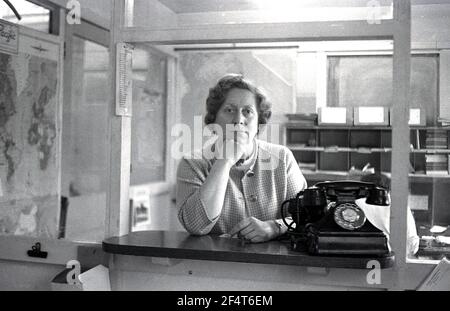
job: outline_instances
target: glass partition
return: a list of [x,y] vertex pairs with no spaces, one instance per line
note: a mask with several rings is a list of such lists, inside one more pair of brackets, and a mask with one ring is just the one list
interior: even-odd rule
[[310,1],[282,0],[277,1],[265,0],[231,0],[227,1],[213,0],[190,0],[186,1],[174,0],[127,0],[125,6],[124,27],[148,28],[154,30],[183,29],[194,27],[215,26],[224,24],[229,25],[260,23],[318,22],[323,21],[346,21],[369,20],[375,24],[387,19],[392,19],[392,0],[378,0],[374,1],[360,0],[347,2],[332,0]]
[[[259,135],[259,139],[289,147],[293,153],[310,186],[322,181],[352,180],[359,181],[372,174],[384,174],[389,177],[391,172],[392,132],[389,115],[392,104],[392,42],[386,41],[354,42],[349,40],[345,45],[334,42],[319,42],[315,45],[301,42],[177,45],[168,47],[177,58],[176,84],[178,117],[169,134],[178,144],[166,144],[165,151],[177,165],[181,156],[201,148],[210,138],[204,124],[208,91],[220,77],[227,73],[239,73],[253,81],[267,93],[272,105],[272,117],[267,127]],[[133,75],[137,83],[135,88],[143,87],[144,75],[138,75],[137,68],[147,56],[138,44],[133,57],[137,61]],[[332,115],[328,122],[318,116],[328,113],[326,108],[343,108],[347,117],[342,121]],[[381,109],[375,118],[364,118],[356,112],[359,107]],[[170,204],[170,197],[161,197],[148,209],[163,211],[161,207]],[[134,110],[133,119],[137,122],[145,116]],[[376,46],[382,50],[376,55],[370,55],[370,48]],[[154,77],[164,78],[159,69],[153,68]],[[183,145],[178,143],[184,134],[190,135]],[[178,226],[177,211],[172,209],[172,216]],[[158,226],[159,220],[152,217],[152,224],[147,227]],[[363,100],[352,93],[355,89],[360,91],[354,93],[365,95]],[[381,92],[386,93],[384,98],[371,95]],[[188,134],[177,131],[182,127],[189,130]],[[365,71],[365,78],[354,80],[353,76],[362,76]],[[132,151],[137,149],[137,141],[133,140]],[[354,99],[353,105],[343,100],[348,98]],[[430,64],[436,64],[436,59],[430,56]],[[152,131],[155,140],[162,136]],[[138,91],[133,96],[136,100],[142,92]],[[136,176],[133,163],[132,180]],[[365,62],[364,66],[355,66],[359,62]],[[385,66],[374,66],[381,62]],[[342,56],[338,53],[351,53]],[[152,122],[157,127],[159,122]]]
[[[122,20],[123,31],[121,40],[131,43],[171,44],[178,61],[176,88],[178,93],[176,102],[181,118],[189,123],[188,127],[194,131],[197,118],[201,128],[203,124],[198,114],[202,106],[201,102],[182,104],[184,98],[191,95],[203,97],[193,85],[197,84],[200,89],[208,89],[221,73],[234,72],[252,76],[261,85],[270,88],[279,84],[287,88],[280,98],[275,98],[274,124],[283,125],[278,135],[268,137],[288,146],[293,152],[310,185],[322,180],[361,180],[367,175],[380,174],[389,175],[394,167],[391,160],[406,151],[406,146],[393,146],[394,136],[397,141],[406,124],[392,128],[390,113],[394,106],[403,106],[402,98],[396,104],[389,97],[389,93],[399,94],[408,89],[399,73],[403,64],[409,64],[409,58],[398,57],[398,62],[391,63],[382,56],[392,55],[394,46],[391,40],[397,28],[393,27],[393,1],[322,1],[316,2],[280,1],[275,8],[262,1],[230,1],[226,3],[209,1],[134,1],[116,2],[124,12]],[[269,42],[282,45],[283,41],[294,45],[295,63],[288,74],[273,70],[277,60],[284,64],[291,64],[282,57],[259,55],[266,52],[267,46],[260,48],[251,45],[258,41],[263,45]],[[352,59],[340,59],[338,67],[335,56],[363,56],[374,55],[380,58],[368,60],[369,72],[360,71],[356,68],[344,68],[346,60],[351,65]],[[356,86],[368,97],[363,105],[356,96],[350,105],[346,101]],[[396,51],[409,52],[409,38],[399,37],[395,41]],[[399,182],[393,186],[403,189],[393,196],[398,205],[402,205],[406,182]],[[364,47],[354,45],[352,40],[385,40],[378,46],[370,44]],[[400,22],[410,9],[407,4],[398,3]],[[318,46],[305,50],[301,46],[324,40],[325,46]],[[384,81],[390,81],[401,90],[383,88]],[[340,48],[332,48],[330,40],[344,40]],[[185,65],[195,68],[187,75],[182,74]],[[374,82],[378,90],[379,97],[372,89]],[[378,68],[372,64],[380,62],[384,65]],[[332,108],[342,108],[335,115]],[[386,216],[387,222],[397,217]],[[399,175],[395,175],[394,179],[400,181]],[[366,66],[365,60],[357,59]],[[298,64],[308,65],[301,69]],[[306,82],[304,78],[316,80]],[[397,65],[398,72],[392,72]],[[191,144],[191,151],[197,146]],[[403,167],[399,172],[407,172]]]
[[449,80],[450,48],[448,44],[450,36],[449,28],[450,24],[450,8],[448,4],[441,3],[432,5],[413,5],[412,10],[412,45],[423,50],[434,50],[436,53],[414,67],[414,57],[412,65],[411,94],[412,100],[409,113],[410,131],[410,153],[409,157],[410,169],[408,206],[411,210],[416,223],[419,239],[419,249],[415,257],[429,259],[439,259],[444,255],[450,254],[450,193],[450,164],[449,160],[450,152],[450,95]]
[[132,133],[132,148],[131,152],[132,156],[132,167],[130,184],[135,185],[159,182],[165,182],[166,178],[166,141],[167,133],[166,129],[167,123],[167,56],[144,45],[137,45],[133,52],[133,100]]
[[173,113],[175,103],[168,98],[175,96],[170,91],[175,88],[173,76],[169,75],[173,69],[174,55],[165,52],[164,48],[142,44],[135,44],[133,51],[132,76],[132,107],[131,130],[131,167],[129,200],[130,198],[130,231],[151,230],[175,230],[179,227],[172,201],[173,188],[171,176],[174,174],[172,160],[169,154],[170,150],[170,132]]
[[110,87],[108,68],[109,64],[109,53],[108,48],[89,40],[74,35],[71,39],[70,62],[71,70],[70,75],[66,77],[69,87],[66,91],[67,101],[64,106],[62,140],[62,172],[61,191],[63,198],[61,209],[60,232],[59,237],[74,241],[100,241],[104,238],[105,226],[106,198],[106,190],[108,186],[106,161],[108,149],[108,120],[109,110],[108,95]]

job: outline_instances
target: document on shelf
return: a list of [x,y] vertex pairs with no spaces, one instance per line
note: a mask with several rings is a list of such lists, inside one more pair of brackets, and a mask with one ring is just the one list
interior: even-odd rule
[[109,273],[109,269],[103,265],[99,265],[79,275],[79,279],[82,284],[83,291],[111,291]]
[[417,289],[419,291],[450,291],[450,261],[445,256],[439,263],[426,278]]

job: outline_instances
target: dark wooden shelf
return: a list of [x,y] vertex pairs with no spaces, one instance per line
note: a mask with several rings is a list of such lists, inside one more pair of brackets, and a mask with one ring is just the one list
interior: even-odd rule
[[[302,129],[321,130],[323,129],[327,130],[331,129],[348,130],[386,130],[391,131],[393,126],[386,126],[356,125],[309,125],[299,124],[295,122],[286,122],[285,125],[287,129]],[[450,127],[425,126],[411,126],[409,130],[446,130],[450,131]]]
[[193,236],[184,232],[156,231],[142,231],[131,233],[125,236],[108,238],[103,243],[103,250],[108,253],[126,255],[199,260],[204,260],[266,264],[288,265],[333,268],[367,269],[367,263],[371,260],[379,260],[381,268],[389,268],[394,265],[395,257],[393,253],[383,257],[343,256],[314,256],[304,253],[291,250],[289,241],[271,241],[263,243],[245,244],[238,239],[226,238],[212,235],[202,236]]
[[[347,172],[353,167],[360,170],[368,163],[379,172],[390,172],[392,163],[392,138],[390,134],[392,129],[390,126],[353,126],[349,125],[335,126],[309,126],[289,121],[286,125],[286,146],[293,152],[297,162],[309,163],[308,168],[316,170],[315,174],[321,174],[321,171],[332,171]],[[442,155],[450,158],[450,148],[426,148],[427,131],[440,130],[450,131],[450,127],[422,126],[411,126],[410,131],[410,163],[413,171],[420,172],[427,170],[427,155]],[[435,179],[448,179],[448,175],[411,174],[410,177],[413,182],[431,182]],[[310,176],[316,180],[321,179],[316,177]]]
[[450,149],[415,149],[411,150],[412,153],[416,153],[431,154],[450,154]]
[[[392,148],[362,148],[364,147],[358,148],[337,147],[329,146],[325,147],[321,147],[303,146],[294,144],[290,144],[286,146],[293,151],[300,151],[323,152],[350,152],[366,154],[375,153],[390,153],[392,152]],[[446,153],[450,153],[450,151]]]
[[[302,169],[302,172],[306,179],[312,180],[316,180],[320,181],[327,180],[331,181],[349,179],[357,179],[358,175],[350,175],[349,172],[343,171],[311,171]],[[436,178],[439,182],[450,183],[450,175],[437,175],[415,174],[409,174],[409,177],[412,182],[429,183],[433,183]],[[390,177],[390,173],[384,172],[383,173]]]
[[[391,153],[393,148],[358,148],[336,147],[322,147],[304,146],[297,144],[290,144],[286,146],[291,150],[296,151],[319,152],[350,152],[366,154],[371,153]],[[412,149],[410,153],[427,154],[443,154],[445,155],[450,154],[450,149]]]

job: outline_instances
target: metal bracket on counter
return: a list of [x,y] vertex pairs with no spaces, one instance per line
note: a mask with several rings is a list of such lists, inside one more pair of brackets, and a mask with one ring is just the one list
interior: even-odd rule
[[28,256],[38,258],[47,258],[48,252],[41,251],[41,245],[38,241],[33,247],[32,245],[32,249],[27,251]]

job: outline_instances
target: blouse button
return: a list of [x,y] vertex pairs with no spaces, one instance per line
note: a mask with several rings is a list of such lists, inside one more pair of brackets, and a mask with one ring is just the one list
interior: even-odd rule
[[250,195],[249,201],[250,200],[252,202],[256,202],[257,200],[257,196],[255,195]]

